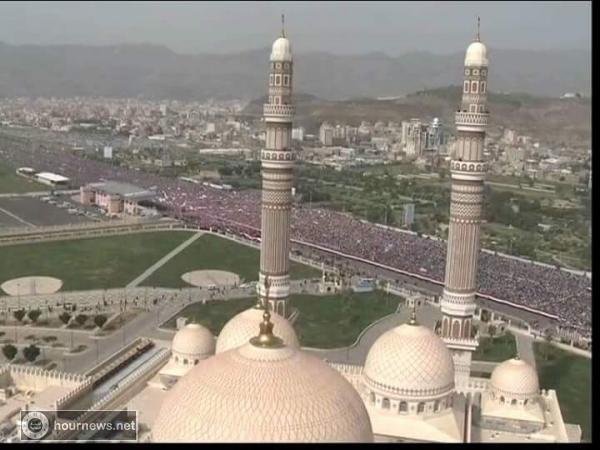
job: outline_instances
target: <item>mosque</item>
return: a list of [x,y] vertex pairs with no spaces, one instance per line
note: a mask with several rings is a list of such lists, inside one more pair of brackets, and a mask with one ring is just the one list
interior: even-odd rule
[[[457,145],[451,161],[452,184],[450,222],[445,287],[441,307],[443,316],[439,334],[418,323],[414,307],[409,321],[383,333],[372,345],[362,366],[325,361],[303,350],[286,313],[289,294],[289,250],[291,195],[295,155],[291,148],[293,59],[290,42],[284,32],[271,46],[268,103],[264,105],[266,144],[261,153],[263,182],[261,260],[256,305],[230,319],[216,339],[206,327],[192,323],[181,327],[173,337],[169,354],[123,400],[121,405],[138,412],[140,442],[424,442],[447,443],[493,442],[580,442],[581,427],[564,423],[556,391],[541,389],[535,368],[516,357],[497,365],[489,379],[471,375],[471,356],[479,341],[472,325],[475,304],[476,278],[484,176],[483,145],[488,116],[486,104],[488,60],[486,47],[478,36],[466,51],[462,104],[456,113]],[[0,373],[0,395],[8,388],[14,377]]]
[[326,362],[302,350],[292,325],[284,318],[289,290],[289,236],[292,172],[295,157],[290,147],[294,108],[291,101],[293,64],[290,42],[283,32],[273,45],[270,59],[269,98],[263,109],[267,131],[266,148],[262,151],[263,183],[261,262],[257,305],[230,319],[216,340],[201,324],[187,324],[179,330],[172,341],[171,358],[127,405],[139,411],[144,431],[139,440],[150,442],[424,442],[454,443],[473,442],[580,442],[581,427],[564,423],[555,390],[541,390],[535,368],[516,357],[497,365],[489,379],[473,377],[470,373],[471,355],[478,343],[472,330],[484,177],[483,144],[488,117],[486,94],[488,61],[486,48],[479,37],[468,47],[465,59],[465,77],[462,104],[456,116],[458,146],[451,160],[452,188],[448,260],[442,311],[443,317],[439,335],[417,322],[414,308],[410,321],[383,333],[370,348],[363,366]]

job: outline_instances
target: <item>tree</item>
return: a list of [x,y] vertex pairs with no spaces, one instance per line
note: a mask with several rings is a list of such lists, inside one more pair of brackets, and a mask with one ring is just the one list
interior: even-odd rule
[[65,312],[64,312],[59,315],[59,319],[66,325],[68,324],[71,319],[71,315],[69,313]]
[[488,328],[488,333],[491,338],[493,338],[496,332],[496,327],[493,325],[489,325]]
[[41,315],[42,314],[40,310],[38,309],[33,310],[29,311],[27,315],[30,320],[34,323],[36,323],[38,319]]
[[13,345],[11,344],[7,344],[2,347],[2,352],[4,356],[5,356],[7,360],[11,361],[14,359],[18,352],[17,348]]
[[22,309],[21,309],[13,312],[13,315],[17,321],[22,322],[22,321],[26,314],[26,311]]
[[88,320],[88,316],[85,314],[80,314],[75,317],[76,322],[81,326]]
[[102,314],[99,314],[94,317],[94,321],[95,325],[99,328],[102,328],[107,321],[107,317],[106,316]]
[[30,346],[23,348],[22,352],[24,357],[27,361],[32,362],[40,355],[40,350],[36,345],[32,344]]

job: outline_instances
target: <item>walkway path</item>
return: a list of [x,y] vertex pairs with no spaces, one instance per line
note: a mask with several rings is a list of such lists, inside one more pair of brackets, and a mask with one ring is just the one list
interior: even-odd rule
[[136,287],[157,270],[165,264],[171,259],[182,251],[194,242],[205,233],[199,232],[178,246],[150,267],[126,286],[128,288]]

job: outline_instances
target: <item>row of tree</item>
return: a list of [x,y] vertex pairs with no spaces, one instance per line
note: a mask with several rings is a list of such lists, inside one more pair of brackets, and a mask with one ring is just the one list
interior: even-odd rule
[[[23,348],[22,351],[23,356],[27,361],[31,362],[35,361],[40,354],[40,349],[36,345],[32,344]],[[8,361],[12,361],[16,357],[18,353],[18,348],[11,344],[5,344],[2,348],[2,352],[5,357]]]
[[[27,311],[21,309],[13,312],[13,316],[17,321],[22,323],[25,317],[29,318],[31,322],[36,323],[42,313],[39,309]],[[98,314],[93,317],[94,324],[101,329],[108,320],[105,314]],[[83,326],[88,320],[89,316],[85,314],[78,314],[74,319],[79,326]],[[63,312],[57,317],[66,325],[71,321],[72,315],[67,312]]]

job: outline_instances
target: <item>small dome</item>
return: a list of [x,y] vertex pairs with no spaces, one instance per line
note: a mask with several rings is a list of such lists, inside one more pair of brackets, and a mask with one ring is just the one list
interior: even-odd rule
[[177,383],[164,400],[152,429],[152,441],[157,442],[371,442],[373,438],[369,416],[359,395],[345,378],[318,358],[300,350],[284,346],[277,348],[262,348],[248,343],[243,346],[202,361]]
[[492,391],[498,396],[504,396],[507,398],[515,398],[520,399],[529,398],[535,396],[539,393],[539,383],[538,376],[535,369],[523,360],[513,358],[502,363],[495,368],[491,375],[490,384]]
[[292,55],[290,43],[288,39],[284,37],[280,37],[273,43],[272,50],[270,58],[271,61],[292,61]]
[[195,323],[191,323],[186,325],[177,332],[174,337],[172,343],[172,353],[181,355],[199,357],[205,357],[214,354],[215,348],[215,339],[211,332],[203,326]]
[[486,47],[482,42],[477,41],[470,44],[466,52],[465,61],[464,66],[488,66],[487,51]]
[[[239,347],[249,342],[250,339],[256,335],[257,331],[257,326],[262,320],[263,310],[255,307],[253,307],[238,314],[227,322],[219,334],[216,344],[216,353],[221,353],[228,350]],[[285,345],[296,348],[299,348],[299,342],[295,331],[290,323],[283,317],[275,313],[271,313],[271,321],[274,326],[273,331],[275,335],[282,339]]]
[[363,372],[365,384],[369,387],[393,398],[422,398],[439,397],[451,393],[454,388],[454,366],[451,354],[442,340],[427,328],[416,324],[404,324],[388,331],[378,338],[369,351]]

